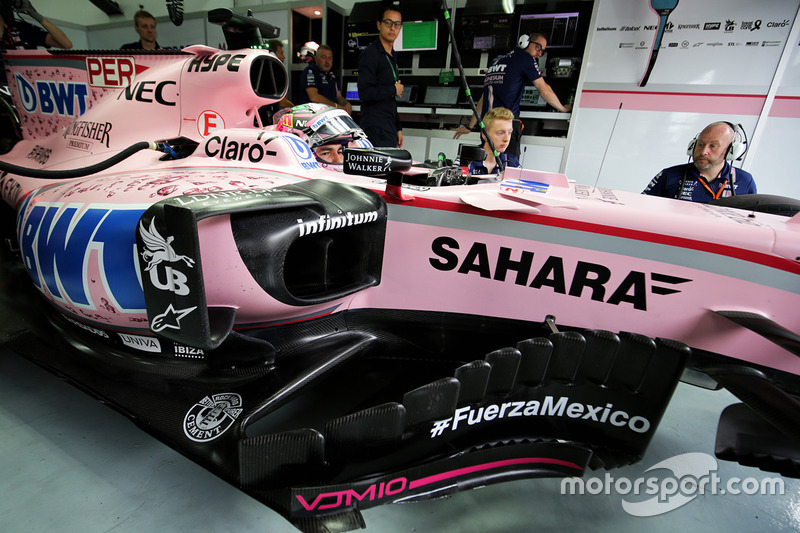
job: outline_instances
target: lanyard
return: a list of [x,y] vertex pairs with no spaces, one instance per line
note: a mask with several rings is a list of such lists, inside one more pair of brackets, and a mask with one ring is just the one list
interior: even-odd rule
[[390,58],[389,54],[385,54],[385,58],[389,63],[393,76],[395,83],[397,83],[398,79],[397,73],[395,69],[394,65]]
[[703,186],[711,195],[713,199],[719,199],[721,196],[728,182],[726,178],[717,192],[716,195],[702,177],[698,177],[699,181]]
[[[720,187],[716,194],[714,193],[702,176],[698,176],[698,180],[703,186],[711,195],[713,199],[717,199],[721,198],[724,191],[728,183],[727,177]],[[735,177],[735,167],[731,166],[731,195],[733,195],[733,189]]]

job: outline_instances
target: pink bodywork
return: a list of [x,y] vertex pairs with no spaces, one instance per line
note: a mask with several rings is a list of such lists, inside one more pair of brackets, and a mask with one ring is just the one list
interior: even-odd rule
[[[760,314],[789,330],[800,333],[800,219],[658,198],[576,184],[559,174],[509,169],[501,183],[466,186],[404,188],[413,199],[402,202],[385,195],[389,205],[381,284],[335,302],[301,307],[278,302],[263,292],[239,257],[226,216],[203,220],[198,227],[208,306],[235,307],[237,324],[285,323],[350,309],[394,309],[457,313],[538,322],[553,314],[557,322],[581,328],[626,331],[678,340],[693,347],[800,375],[800,358],[775,344],[713,312],[744,311]],[[173,161],[160,161],[162,154],[144,150],[105,171],[90,176],[58,181],[5,175],[0,181],[3,199],[14,208],[24,205],[22,220],[36,204],[143,210],[162,199],[190,195],[195,203],[236,190],[256,196],[274,187],[316,178],[364,187],[384,194],[384,180],[348,175],[320,168],[309,149],[295,136],[254,125],[258,107],[266,101],[252,92],[247,71],[255,58],[271,55],[263,50],[222,51],[194,46],[172,56],[131,56],[135,74],[126,87],[91,86],[89,65],[99,64],[84,55],[55,57],[43,52],[20,52],[20,67],[12,61],[9,81],[19,72],[30,82],[36,79],[87,83],[87,109],[81,117],[42,117],[41,109],[21,113],[25,138],[3,160],[17,165],[54,170],[92,165],[136,142],[184,137],[200,143],[192,156]],[[103,327],[150,334],[144,309],[120,309],[102,281],[113,272],[105,272],[96,249],[86,255],[84,269],[91,305],[82,307],[43,291],[46,298],[69,315]],[[205,58],[209,71],[191,71],[190,63]],[[114,77],[100,71],[92,79],[114,84]],[[19,98],[19,88],[11,81],[13,94]]]

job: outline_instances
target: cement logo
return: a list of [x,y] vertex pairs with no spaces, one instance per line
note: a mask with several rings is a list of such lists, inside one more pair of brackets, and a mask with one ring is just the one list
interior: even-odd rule
[[184,419],[184,433],[190,439],[196,442],[207,442],[215,439],[228,430],[242,412],[242,399],[240,395],[235,393],[221,393],[205,397],[194,405],[187,413]]

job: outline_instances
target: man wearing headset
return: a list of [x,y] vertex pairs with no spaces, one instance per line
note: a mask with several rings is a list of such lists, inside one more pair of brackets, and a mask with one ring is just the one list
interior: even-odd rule
[[713,200],[734,195],[757,193],[755,183],[751,174],[741,169],[733,167],[732,162],[742,157],[746,151],[746,140],[742,128],[721,120],[710,124],[688,144],[687,153],[694,161],[664,169],[654,177],[642,193],[646,194],[703,203],[707,203]]
[[[520,104],[525,86],[532,83],[544,100],[560,112],[570,112],[572,105],[563,105],[549,84],[545,82],[539,67],[538,60],[547,48],[547,38],[543,35],[538,33],[522,34],[517,46],[511,51],[492,60],[484,78],[484,90],[476,106],[482,117],[491,109],[501,107],[510,109],[514,116],[514,131],[507,152],[519,159],[521,147],[522,124],[520,118]],[[473,130],[478,120],[473,115],[467,127],[461,126],[456,131],[454,138]]]

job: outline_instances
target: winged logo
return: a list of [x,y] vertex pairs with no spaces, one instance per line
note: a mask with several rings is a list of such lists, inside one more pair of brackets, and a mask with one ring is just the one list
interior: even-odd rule
[[171,245],[174,240],[174,236],[162,237],[155,226],[155,218],[152,218],[148,229],[145,228],[140,220],[139,225],[139,231],[146,248],[142,253],[143,259],[149,263],[144,271],[149,271],[162,262],[171,262],[184,261],[188,267],[193,267],[195,261],[191,258],[185,255],[181,255],[176,253]]

